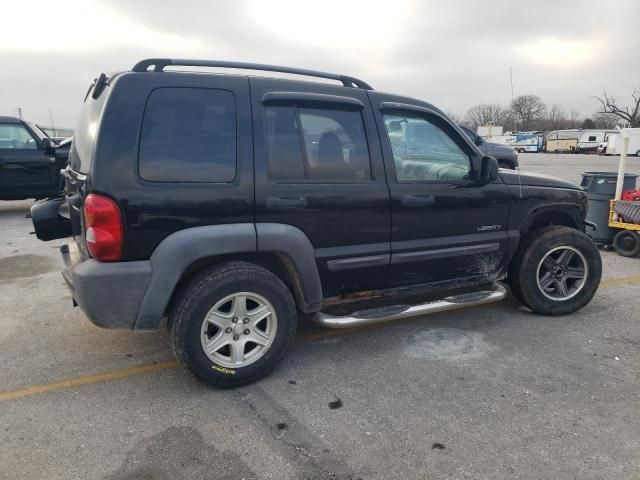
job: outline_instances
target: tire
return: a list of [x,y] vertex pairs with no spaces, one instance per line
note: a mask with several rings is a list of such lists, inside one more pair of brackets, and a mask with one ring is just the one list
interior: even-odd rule
[[523,237],[511,262],[508,270],[507,281],[510,287],[511,292],[518,302],[524,306],[531,309],[523,295],[520,283],[519,270],[523,257],[529,246],[537,237],[552,229],[557,228],[554,226],[546,226],[535,230]]
[[566,227],[554,226],[535,230],[526,237],[511,263],[509,271],[509,280],[513,294],[520,302],[536,313],[549,316],[565,315],[575,312],[589,303],[599,286],[602,270],[601,258],[598,249],[589,237],[580,231]]
[[[281,361],[294,339],[297,325],[297,311],[291,292],[281,279],[268,270],[246,262],[230,262],[209,269],[197,275],[179,292],[170,309],[168,326],[173,350],[181,366],[199,380],[209,385],[225,388],[235,387],[255,382],[270,373]],[[205,352],[207,341],[213,351]],[[251,342],[254,338],[263,345]]]
[[640,235],[636,232],[629,230],[621,230],[613,237],[613,247],[618,254],[625,257],[636,257],[640,252]]

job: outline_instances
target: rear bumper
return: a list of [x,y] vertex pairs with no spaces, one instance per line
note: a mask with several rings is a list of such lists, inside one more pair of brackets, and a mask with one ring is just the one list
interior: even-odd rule
[[76,246],[72,243],[64,245],[60,248],[64,263],[63,276],[69,287],[74,300],[93,323],[101,328],[134,329],[139,309],[148,286],[152,272],[151,263],[147,261],[105,263],[90,259],[82,261]]

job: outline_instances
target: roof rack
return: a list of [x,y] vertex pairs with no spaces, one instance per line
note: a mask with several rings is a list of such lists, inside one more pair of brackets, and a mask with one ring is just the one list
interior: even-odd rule
[[264,64],[225,61],[205,60],[171,59],[152,58],[143,60],[137,63],[132,69],[133,72],[144,72],[149,71],[149,67],[153,67],[153,72],[161,72],[168,66],[218,67],[223,68],[255,70],[277,72],[307,76],[330,79],[340,81],[346,87],[350,87],[359,88],[367,90],[374,90],[371,86],[362,80],[349,76],[305,69],[286,67]]

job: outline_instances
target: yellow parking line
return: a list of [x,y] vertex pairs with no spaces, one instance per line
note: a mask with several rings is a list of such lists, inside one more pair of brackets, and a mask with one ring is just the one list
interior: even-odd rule
[[640,274],[635,276],[629,277],[619,279],[605,280],[600,283],[600,288],[607,288],[615,286],[630,284],[640,282]]
[[100,374],[91,375],[60,382],[30,387],[25,389],[0,393],[0,401],[16,399],[68,388],[84,385],[98,383],[156,371],[176,367],[178,363],[174,360],[161,363],[157,363]]
[[[157,363],[124,369],[111,372],[80,377],[66,381],[30,387],[24,389],[0,393],[0,401],[12,400],[64,389],[103,382],[174,368],[178,366],[176,359],[161,363]],[[347,334],[371,330],[383,326],[383,323],[366,326],[335,330],[325,330],[304,335],[297,338],[296,343],[306,343]],[[640,275],[635,276],[602,281],[599,287],[606,288],[640,282]]]

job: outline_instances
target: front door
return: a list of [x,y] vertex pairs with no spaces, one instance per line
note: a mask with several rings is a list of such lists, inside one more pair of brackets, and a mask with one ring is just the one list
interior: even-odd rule
[[2,123],[0,127],[0,182],[3,192],[30,187],[38,189],[45,189],[50,182],[51,163],[49,157],[41,148],[37,140],[21,123]]
[[254,122],[256,222],[282,223],[296,227],[306,234],[313,246],[325,297],[363,290],[379,289],[385,286],[390,258],[390,201],[378,135],[366,92],[360,89],[331,86],[314,87],[314,93],[309,93],[303,83],[281,80],[251,78],[251,86]]
[[499,271],[508,248],[508,231],[509,199],[507,187],[500,181],[482,184],[476,180],[482,155],[460,131],[436,110],[424,106],[385,101],[385,95],[371,93],[381,134],[392,204],[392,256],[388,286],[394,287],[424,283],[452,283],[463,279],[480,282],[493,279]]

